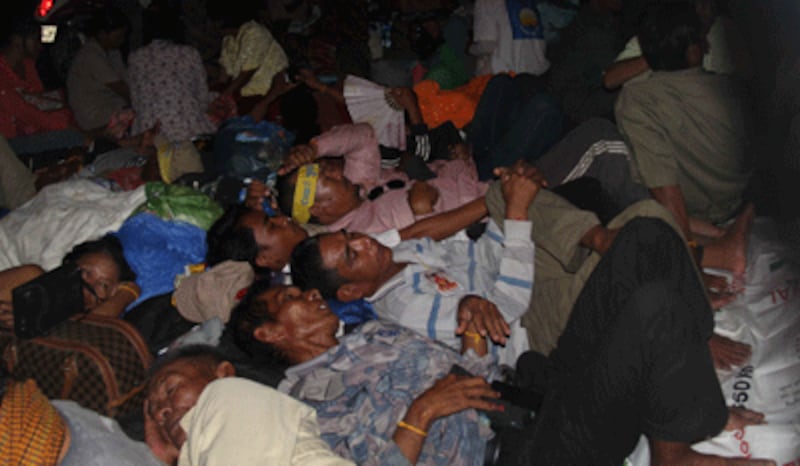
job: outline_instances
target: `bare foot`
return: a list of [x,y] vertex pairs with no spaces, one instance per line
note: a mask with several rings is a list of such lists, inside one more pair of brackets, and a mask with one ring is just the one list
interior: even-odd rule
[[703,282],[710,300],[712,309],[717,310],[737,299],[739,293],[743,291],[742,286],[735,283],[729,283],[725,277],[702,272],[701,274]]
[[741,429],[747,426],[754,425],[761,425],[766,424],[765,417],[763,413],[740,407],[729,407],[729,417],[728,422],[724,428],[725,431],[731,431]]
[[692,217],[689,217],[689,227],[694,237],[701,236],[710,239],[717,239],[722,237],[726,232],[726,230],[715,225],[707,221]]
[[744,276],[747,264],[747,248],[750,231],[754,217],[754,207],[752,203],[748,203],[722,238],[706,245],[703,256],[702,266],[721,269],[732,272],[734,276],[740,278]]
[[581,239],[580,244],[589,249],[598,252],[601,256],[606,252],[613,242],[620,229],[608,229],[600,225],[596,225],[588,230]]
[[688,443],[670,442],[650,439],[651,462],[651,466],[673,466],[677,465],[686,466],[776,466],[775,461],[766,459],[730,458],[704,454],[692,450]]
[[738,342],[718,334],[714,333],[709,340],[709,348],[715,369],[727,370],[734,366],[741,366],[749,359],[752,353],[752,349],[750,345]]
[[152,147],[154,144],[155,137],[160,134],[161,122],[157,121],[153,126],[145,131],[141,135],[141,139],[139,143],[139,149],[144,150],[149,147]]

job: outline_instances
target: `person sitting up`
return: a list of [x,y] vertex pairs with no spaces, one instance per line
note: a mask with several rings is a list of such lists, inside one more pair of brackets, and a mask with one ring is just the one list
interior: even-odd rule
[[[63,258],[62,265],[75,264],[80,270],[83,283],[82,292],[85,310],[94,314],[118,317],[128,305],[139,297],[140,289],[135,282],[136,276],[125,259],[120,241],[114,236],[108,235],[100,239],[83,243],[76,246]],[[42,268],[34,264],[26,264],[0,272],[0,327],[13,329],[14,321],[12,293],[15,288],[43,274]]]
[[[730,76],[708,73],[701,68],[704,51],[704,40],[698,17],[692,5],[687,4],[680,8],[674,5],[662,8],[653,8],[645,18],[639,36],[643,54],[653,73],[642,79],[624,86],[617,101],[615,111],[618,126],[632,150],[631,168],[634,177],[649,189],[652,196],[672,213],[686,238],[699,252],[698,243],[716,243],[727,244],[746,241],[753,215],[752,205],[743,205],[743,192],[749,180],[750,172],[746,161],[751,142],[746,110],[742,91]],[[703,266],[727,270],[740,278],[746,270],[746,257],[744,249],[717,254],[725,248],[706,248],[703,258]],[[739,209],[743,209],[730,228],[725,229],[715,225],[730,220]]]
[[[711,457],[691,451],[690,444],[716,434],[722,429],[763,422],[763,415],[745,410],[727,409],[709,356],[707,342],[713,323],[702,288],[694,278],[694,266],[680,237],[661,220],[637,218],[622,229],[578,299],[563,337],[549,360],[543,401],[532,424],[522,431],[520,437],[501,444],[500,464],[621,464],[643,433],[650,440],[652,464],[724,464],[775,465],[770,461]],[[486,382],[496,370],[494,353],[489,352],[488,340],[506,324],[498,313],[476,313],[466,302],[451,317],[461,330],[461,354],[414,332],[379,320],[363,324],[352,333],[338,337],[339,322],[314,288],[303,292],[296,287],[257,285],[233,313],[230,326],[248,351],[266,353],[291,366],[279,389],[316,408],[322,436],[334,451],[361,464],[483,464],[487,431],[473,409],[498,410],[491,400],[499,396]],[[456,363],[476,376],[468,377],[449,374]],[[353,261],[363,261],[362,251],[351,250]]]
[[172,350],[160,359],[151,370],[144,405],[145,427],[145,440],[157,457],[167,464],[202,466],[229,464],[246,466],[250,465],[281,464],[341,466],[354,464],[336,455],[320,437],[315,413],[313,409],[267,386],[236,376],[236,368],[217,350],[211,346],[193,345]]
[[275,40],[269,29],[256,20],[259,8],[259,2],[248,1],[237,4],[237,8],[232,8],[228,2],[216,0],[208,2],[209,17],[219,22],[224,35],[218,62],[224,71],[217,84],[223,86],[222,94],[234,97],[237,101],[240,115],[248,113],[255,102],[244,102],[241,98],[252,97],[260,98],[266,96],[272,86],[273,78],[289,66],[288,58],[279,42]]
[[[34,20],[33,11],[23,11],[20,15],[5,10],[0,41],[0,134],[7,139],[12,149],[18,154],[38,152],[54,149],[81,146],[85,144],[85,137],[73,127],[74,120],[71,110],[67,107],[63,95],[58,91],[46,91],[36,68],[36,61],[41,51],[41,25]],[[19,9],[15,7],[3,6],[6,10],[10,8]]]
[[479,0],[475,2],[474,23],[474,41],[469,50],[471,54],[477,56],[476,75],[492,74],[506,72],[530,73],[536,76],[543,75],[551,65],[546,56],[546,43],[544,39],[544,26],[541,22],[536,0],[517,0],[513,1],[491,0]]
[[129,28],[129,21],[123,12],[112,6],[106,6],[94,14],[85,27],[85,33],[89,38],[73,59],[68,72],[66,85],[70,106],[74,112],[79,127],[95,136],[102,135],[112,121],[112,117],[130,104],[130,93],[126,79],[126,70],[119,50],[125,42]]
[[[713,0],[693,0],[695,10],[701,22],[707,44],[702,63],[703,69],[712,73],[733,75],[745,79],[752,77],[753,72],[749,53],[738,28],[733,20],[719,12],[717,2]],[[651,71],[647,61],[643,56],[638,37],[634,36],[629,40],[624,49],[616,58],[614,63],[607,67],[603,76],[603,84],[606,89],[613,90],[642,75]]]
[[216,132],[216,127],[211,121],[207,113],[209,106],[214,99],[208,88],[205,69],[199,52],[195,48],[183,44],[177,26],[179,22],[177,12],[172,11],[160,2],[154,2],[145,12],[144,16],[147,45],[132,52],[129,58],[128,69],[132,106],[136,114],[132,129],[132,134],[138,134],[160,123],[161,134],[174,143],[189,141],[195,136]]
[[527,309],[532,290],[534,245],[530,238],[531,225],[526,211],[541,187],[542,180],[512,172],[504,171],[501,180],[506,209],[504,218],[505,236],[494,222],[490,222],[485,233],[475,242],[457,237],[437,243],[428,238],[404,242],[391,249],[376,242],[373,238],[344,230],[306,239],[292,252],[291,267],[293,283],[305,289],[318,288],[326,299],[334,298],[346,302],[363,298],[372,303],[379,317],[398,323],[454,347],[458,345],[458,334],[466,330],[458,325],[454,315],[464,307],[477,319],[507,320],[511,325],[493,326],[489,335],[498,348],[501,363],[513,364],[519,354],[528,348],[527,337],[519,324],[519,319]]

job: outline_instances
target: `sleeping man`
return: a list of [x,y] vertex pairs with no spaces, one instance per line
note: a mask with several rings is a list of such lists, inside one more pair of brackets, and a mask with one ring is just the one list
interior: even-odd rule
[[[543,384],[545,396],[534,420],[514,441],[501,443],[500,464],[621,464],[643,433],[650,441],[652,464],[775,465],[772,461],[710,457],[693,452],[689,445],[726,429],[763,422],[763,415],[744,410],[726,409],[706,343],[714,323],[702,288],[681,238],[668,226],[658,219],[635,219],[622,228],[579,297],[557,349],[549,356]],[[339,322],[316,290],[282,286],[265,289],[256,285],[235,311],[230,324],[241,346],[252,353],[259,352],[291,366],[279,389],[316,408],[322,437],[334,451],[361,464],[484,464],[485,440],[491,435],[473,409],[492,410],[491,400],[497,396],[486,382],[496,374],[495,355],[489,340],[503,343],[508,326],[497,309],[463,300],[451,317],[453,332],[461,335],[459,344],[446,347],[418,333],[382,320],[369,322],[340,337]],[[374,245],[362,249],[357,244],[344,244],[351,268],[339,267],[342,272],[378,273],[378,266],[398,267],[406,264],[385,263],[385,252]],[[448,375],[453,364],[459,364],[477,377]],[[335,290],[348,285],[347,278]]]
[[501,180],[505,201],[505,236],[494,222],[490,222],[486,232],[475,242],[460,236],[436,242],[428,238],[403,242],[391,249],[364,235],[343,230],[304,240],[293,252],[291,265],[293,283],[303,288],[318,288],[325,298],[347,302],[364,298],[371,303],[379,316],[455,347],[457,343],[455,315],[460,306],[467,306],[472,314],[481,319],[500,315],[511,325],[493,326],[489,336],[497,344],[501,363],[513,364],[519,354],[528,348],[527,337],[518,320],[527,309],[532,290],[534,245],[530,238],[531,224],[528,220],[527,209],[541,187],[541,180],[505,171]]
[[382,169],[379,148],[372,129],[368,124],[340,125],[313,139],[309,145],[295,147],[280,172],[284,174],[278,182],[278,198],[282,210],[300,223],[310,222],[325,225],[328,231],[336,231],[343,228],[368,233],[380,232],[393,228],[400,229],[412,224],[417,219],[436,213],[448,211],[481,197],[486,192],[486,184],[478,181],[474,162],[465,154],[459,159],[434,161],[426,166],[437,176],[426,181],[410,179],[402,171]]

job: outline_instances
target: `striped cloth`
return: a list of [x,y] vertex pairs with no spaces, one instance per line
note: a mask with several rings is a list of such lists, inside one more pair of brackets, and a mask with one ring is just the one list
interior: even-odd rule
[[22,382],[9,382],[0,407],[0,457],[5,465],[36,465],[47,466],[56,464],[65,438],[66,428],[64,421],[39,389],[33,379]]

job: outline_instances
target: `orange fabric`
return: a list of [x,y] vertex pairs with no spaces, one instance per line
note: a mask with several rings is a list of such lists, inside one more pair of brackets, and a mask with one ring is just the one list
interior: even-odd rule
[[12,382],[8,384],[0,406],[0,456],[3,465],[39,465],[46,466],[55,465],[62,447],[66,431],[65,423],[59,414],[38,388],[34,379],[22,383]]
[[466,85],[450,90],[442,90],[437,82],[430,80],[424,80],[418,83],[414,87],[424,122],[431,128],[437,127],[449,120],[458,128],[462,128],[472,120],[478,103],[485,88],[493,75],[485,75],[471,79]]

